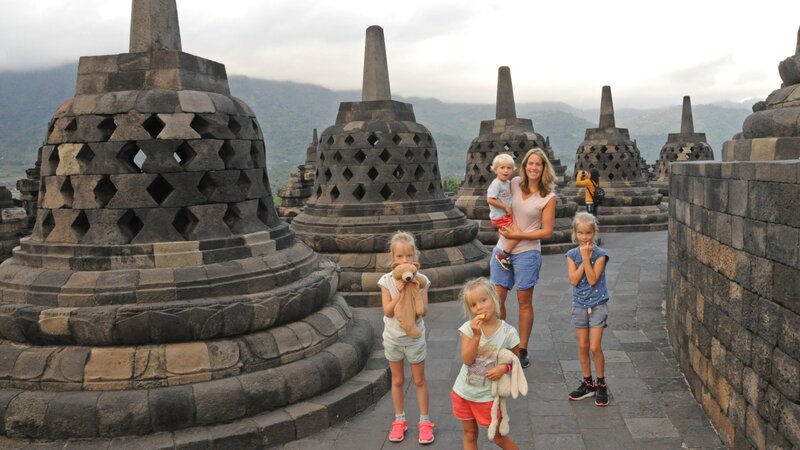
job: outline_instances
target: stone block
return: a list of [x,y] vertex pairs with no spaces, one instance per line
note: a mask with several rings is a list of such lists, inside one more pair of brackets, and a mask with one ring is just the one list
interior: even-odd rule
[[39,327],[42,333],[46,335],[57,336],[70,336],[69,323],[69,319],[71,312],[77,308],[51,308],[43,310],[42,311],[39,316]]
[[301,439],[329,427],[327,410],[325,406],[309,402],[301,402],[289,406],[285,408],[286,411],[293,420],[295,424],[296,434],[296,439]]
[[283,410],[278,410],[256,416],[252,418],[259,432],[263,446],[275,446],[295,440],[296,436],[294,423],[291,417]]
[[93,437],[97,435],[99,418],[96,407],[100,392],[59,392],[49,403],[45,417],[46,434],[49,439],[65,439],[71,437]]
[[779,349],[775,349],[773,353],[772,370],[770,380],[772,385],[776,387],[786,398],[793,402],[797,403],[800,398],[800,361],[791,358]]
[[200,383],[193,385],[196,410],[196,420],[198,424],[213,424],[232,421],[245,415],[247,403],[245,397],[245,393],[237,377],[233,377],[206,383]]
[[115,347],[113,348],[92,348],[89,358],[84,371],[84,385],[85,389],[95,389],[99,388],[104,389],[115,388],[120,389],[130,387],[133,373],[133,359],[135,352],[134,347]]
[[122,114],[127,113],[133,110],[138,93],[138,91],[129,90],[127,91],[120,91],[103,93],[97,100],[94,111],[95,114]]
[[134,388],[148,388],[165,386],[167,377],[165,349],[164,346],[159,345],[157,346],[137,346],[135,352],[134,361],[133,384]]
[[275,369],[268,369],[253,373],[247,374],[237,377],[241,383],[245,399],[246,415],[250,416],[265,411],[270,411],[284,406],[289,402],[287,381],[282,372]]
[[772,359],[772,354],[773,346],[757,335],[752,335],[751,339],[752,351],[752,368],[758,375],[766,379],[770,377],[771,373]]
[[293,404],[306,399],[319,392],[319,388],[323,383],[314,363],[309,360],[300,360],[287,365],[281,366],[275,369],[280,372],[287,381],[287,404]]
[[207,345],[201,342],[188,342],[184,343],[170,344],[166,345],[166,364],[168,377],[170,377],[170,385],[174,377],[175,382],[195,381],[206,381],[212,379],[210,362]]
[[53,354],[42,377],[42,382],[73,383],[82,384],[85,365],[91,350],[87,347],[69,346],[60,349]]
[[792,443],[794,447],[800,446],[800,404],[783,401],[781,405],[778,430]]
[[215,113],[216,109],[211,99],[207,93],[198,91],[186,90],[178,91],[178,97],[181,110],[186,113]]
[[178,241],[176,242],[168,242],[154,243],[153,248],[155,260],[155,264],[157,268],[165,268],[194,266],[199,266],[203,264],[202,254],[199,250],[199,241]]
[[195,403],[192,386],[175,386],[171,387],[154,389],[149,392],[149,412],[153,431],[166,431],[189,427],[195,425]]
[[759,415],[754,407],[751,405],[747,407],[746,418],[746,434],[748,439],[758,448],[766,448],[766,440],[765,423]]
[[215,426],[209,428],[212,444],[214,449],[234,450],[254,448],[263,448],[263,442],[255,423],[251,420],[247,419],[228,424]]
[[779,321],[778,345],[781,350],[794,360],[800,361],[800,315],[790,311],[782,311]]
[[766,240],[767,244],[766,253],[766,258],[779,262],[787,266],[794,267],[800,271],[800,245],[791,245],[790,243],[800,243],[800,229],[773,223],[767,224],[767,235]]
[[332,426],[348,419],[364,409],[371,403],[371,392],[372,388],[370,384],[365,382],[361,382],[351,381],[340,386],[332,391],[314,398],[311,402],[324,406],[328,413],[328,426]]
[[800,302],[798,302],[798,292],[800,292],[800,268],[796,267],[790,267],[776,262],[772,267],[772,285],[770,290],[776,302],[796,313],[800,313]]
[[177,92],[170,89],[155,89],[141,92],[137,98],[135,109],[141,113],[174,113],[178,111],[179,102]]
[[5,435],[11,438],[28,438],[33,437],[44,438],[45,422],[46,412],[50,402],[57,394],[52,392],[34,391],[24,391],[18,395],[10,402],[5,410]]
[[754,292],[764,298],[773,298],[773,270],[775,265],[771,260],[755,257],[751,257],[751,271],[750,275],[751,287]]
[[175,444],[175,450],[209,450],[213,448],[212,445],[210,431],[205,427],[194,427],[194,428],[183,430],[179,430],[172,433]]
[[48,361],[51,355],[56,351],[57,347],[33,347],[27,349],[18,355],[14,364],[13,375],[13,379],[20,380],[33,380],[37,383],[44,373]]

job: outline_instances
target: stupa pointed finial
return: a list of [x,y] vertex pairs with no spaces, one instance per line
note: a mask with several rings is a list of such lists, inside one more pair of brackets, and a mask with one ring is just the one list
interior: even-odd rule
[[800,55],[800,27],[798,30],[797,38],[796,51],[795,55]]
[[312,137],[312,141],[315,145],[318,141],[318,136],[317,129],[315,128],[313,130]]
[[599,127],[600,129],[609,128],[616,128],[615,123],[614,110],[610,86],[603,86],[602,92]]
[[516,118],[516,114],[513,87],[510,72],[510,68],[506,66],[501,66],[498,70],[497,95],[496,106],[496,119],[501,119]]
[[132,0],[132,7],[130,37],[130,53],[147,52],[157,50],[181,50],[181,43],[176,0]]
[[681,134],[689,134],[694,133],[693,118],[690,97],[685,95],[683,98],[683,105],[681,123]]
[[387,100],[391,100],[391,95],[383,29],[380,26],[374,25],[367,28],[366,35],[365,53],[363,79],[362,94],[362,101]]

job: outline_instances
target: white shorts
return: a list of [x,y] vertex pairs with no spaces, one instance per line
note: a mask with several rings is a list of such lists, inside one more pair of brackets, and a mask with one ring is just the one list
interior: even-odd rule
[[420,363],[426,359],[426,342],[424,337],[409,345],[398,345],[390,343],[384,340],[383,345],[386,359],[391,362],[401,361],[406,358],[411,364]]

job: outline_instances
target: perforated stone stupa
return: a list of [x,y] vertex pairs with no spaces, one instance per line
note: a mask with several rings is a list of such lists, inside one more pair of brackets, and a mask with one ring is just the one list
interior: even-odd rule
[[[469,218],[477,221],[479,225],[478,239],[487,246],[495,246],[499,234],[491,225],[489,217],[489,208],[486,198],[486,192],[495,175],[491,168],[494,158],[501,153],[509,154],[515,159],[517,168],[529,149],[536,147],[543,149],[554,166],[558,179],[563,181],[563,175],[566,169],[555,156],[548,139],[535,132],[531,119],[517,118],[510,69],[504,65],[498,69],[498,76],[496,110],[496,119],[481,121],[478,137],[473,140],[467,152],[465,177],[459,190],[455,205]],[[571,220],[575,213],[577,204],[560,195],[557,189],[558,201],[554,233],[551,239],[542,242],[542,253],[555,253],[565,251],[571,240]]]
[[[663,230],[667,228],[667,206],[661,204],[662,195],[647,185],[642,174],[642,159],[635,142],[631,140],[627,129],[616,127],[610,86],[603,86],[602,95],[599,128],[587,128],[584,140],[576,151],[575,173],[580,170],[590,171],[595,168],[600,174],[600,185],[606,192],[605,200],[598,210],[601,229],[606,232]],[[568,187],[564,188],[564,193],[580,204],[584,204],[584,189],[576,187],[574,178]]]
[[303,212],[292,221],[292,227],[306,244],[337,262],[341,268],[340,292],[352,306],[376,306],[382,303],[377,281],[389,269],[388,240],[394,232],[404,229],[416,237],[423,272],[431,279],[430,301],[454,300],[464,280],[488,273],[488,251],[476,238],[478,225],[467,219],[443,193],[436,146],[430,130],[416,122],[412,105],[391,100],[383,30],[376,25],[367,29],[362,102],[342,102],[335,123],[321,133],[317,154],[317,169],[314,191]]
[[307,148],[305,162],[298,166],[298,170],[290,174],[286,188],[279,190],[278,195],[281,199],[281,204],[278,209],[278,213],[280,218],[290,223],[292,219],[302,211],[307,200],[312,195],[316,171],[316,152],[318,143],[317,130],[314,128],[312,139]]
[[722,161],[790,160],[800,158],[800,29],[797,35],[796,53],[779,63],[779,72],[782,82],[781,87],[772,92],[764,101],[756,103],[753,107],[753,113],[744,120],[742,132],[723,144]]
[[366,320],[356,318],[336,289],[339,278],[336,266],[298,241],[285,223],[279,221],[269,192],[262,130],[248,105],[230,95],[224,65],[182,52],[175,0],[133,0],[130,53],[80,58],[76,94],[55,112],[41,157],[42,200],[34,231],[0,268],[0,428],[0,447],[15,447],[25,440],[54,441],[50,446],[62,448],[68,439],[82,439],[77,448],[113,448],[122,444],[137,448],[207,447],[258,448],[302,437],[365,408],[385,392],[386,370],[362,371],[371,352],[372,330]]
[[680,133],[669,133],[667,141],[661,149],[659,158],[654,167],[654,179],[650,185],[665,197],[662,201],[666,201],[669,194],[669,166],[672,161],[682,161],[713,160],[713,150],[706,140],[705,133],[695,133],[690,96],[684,96],[683,101]]
[[0,263],[11,256],[12,249],[18,245],[21,236],[24,232],[27,226],[27,215],[24,209],[15,205],[13,201],[11,192],[4,186],[0,186]]

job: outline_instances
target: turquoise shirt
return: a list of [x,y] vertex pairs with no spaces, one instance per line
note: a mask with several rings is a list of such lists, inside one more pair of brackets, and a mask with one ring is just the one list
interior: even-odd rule
[[[584,274],[578,284],[573,287],[573,307],[589,308],[609,301],[609,295],[606,283],[605,269],[596,284],[592,287]],[[606,258],[607,264],[609,257],[603,248],[595,246],[589,261],[593,267],[597,260],[602,257]],[[577,247],[569,250],[566,254],[566,257],[571,259],[578,268],[583,262],[579,248]]]

